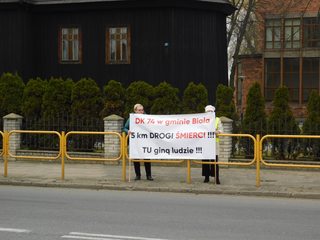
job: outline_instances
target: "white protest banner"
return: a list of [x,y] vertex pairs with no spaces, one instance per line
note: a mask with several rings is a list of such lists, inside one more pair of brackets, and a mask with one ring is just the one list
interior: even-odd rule
[[130,131],[131,133],[129,137],[129,157],[132,159],[215,159],[216,151],[214,130],[215,132],[215,115],[214,111],[209,113],[190,114],[178,115],[159,115],[137,114],[130,114]]

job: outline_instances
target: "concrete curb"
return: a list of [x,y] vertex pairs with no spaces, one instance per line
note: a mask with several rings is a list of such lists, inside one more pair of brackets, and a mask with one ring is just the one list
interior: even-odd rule
[[61,182],[37,182],[28,180],[24,181],[20,180],[11,180],[0,180],[0,185],[19,186],[45,187],[56,188],[66,188],[81,189],[104,190],[136,191],[160,192],[179,193],[206,194],[211,194],[243,196],[269,197],[290,198],[313,199],[320,199],[320,193],[315,193],[305,192],[305,193],[273,191],[263,191],[259,190],[255,191],[242,190],[218,189],[212,189],[208,190],[188,188],[158,187],[153,187],[137,186],[118,184],[120,185],[110,184],[81,183],[69,182],[65,183]]

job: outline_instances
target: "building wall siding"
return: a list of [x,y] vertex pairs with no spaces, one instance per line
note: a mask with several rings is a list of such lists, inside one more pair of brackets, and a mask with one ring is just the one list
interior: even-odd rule
[[[12,13],[12,22],[4,25],[12,36],[1,46],[8,56],[17,56],[10,60],[11,62],[4,63],[4,58],[0,56],[0,72],[9,71],[18,71],[26,81],[31,77],[40,77],[45,78],[56,77],[71,78],[76,81],[83,77],[90,77],[95,79],[101,87],[112,79],[122,82],[127,87],[132,81],[141,80],[156,85],[162,81],[166,81],[183,90],[191,80],[197,83],[203,82],[208,89],[210,101],[214,99],[216,87],[219,83],[227,85],[227,58],[226,35],[226,15],[210,10],[196,9],[180,7],[139,7],[125,9],[121,8],[109,9],[90,8],[86,11],[81,7],[66,8],[62,6],[49,7],[41,6],[41,8],[26,8],[22,11]],[[105,31],[107,25],[129,25],[131,30],[131,64],[105,64]],[[82,35],[82,64],[60,64],[58,58],[58,32],[61,26],[80,26]],[[14,31],[10,29],[23,29],[23,31]]]

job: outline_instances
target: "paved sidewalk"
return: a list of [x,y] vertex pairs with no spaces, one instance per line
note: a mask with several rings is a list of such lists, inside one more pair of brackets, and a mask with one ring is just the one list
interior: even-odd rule
[[[221,167],[220,174],[221,185],[215,185],[212,178],[211,183],[203,183],[203,179],[200,167],[192,168],[191,172],[192,180],[191,184],[186,184],[187,170],[185,166],[152,166],[152,174],[155,180],[151,181],[145,180],[144,167],[141,165],[142,177],[142,181],[137,181],[125,182],[121,181],[122,168],[121,165],[117,165],[90,163],[85,164],[81,163],[67,163],[65,167],[65,180],[61,180],[61,165],[57,163],[32,161],[10,161],[8,165],[8,177],[4,177],[3,161],[0,161],[0,185],[12,185],[73,188],[103,189],[122,190],[152,191],[165,192],[179,192],[201,194],[223,194],[261,196],[292,197],[301,198],[320,199],[320,170],[297,170],[261,169],[261,185],[258,189],[255,185],[256,173],[254,168],[243,168]],[[135,173],[131,167],[131,179]],[[129,167],[127,167],[127,179],[129,176]]]

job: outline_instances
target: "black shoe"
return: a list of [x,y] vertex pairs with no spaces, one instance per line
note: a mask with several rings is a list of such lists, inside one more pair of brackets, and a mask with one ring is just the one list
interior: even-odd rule
[[216,179],[216,184],[220,184],[220,180],[218,179]]
[[154,180],[151,176],[147,176],[147,180],[152,181]]
[[141,176],[136,176],[134,180],[141,180]]
[[208,183],[209,181],[209,177],[207,175],[204,180],[204,183]]

